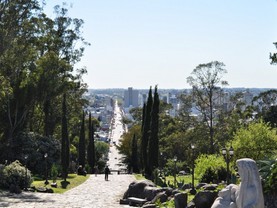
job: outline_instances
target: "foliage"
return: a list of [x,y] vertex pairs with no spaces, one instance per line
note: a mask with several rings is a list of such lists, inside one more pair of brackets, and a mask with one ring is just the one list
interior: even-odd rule
[[242,127],[235,133],[234,138],[232,142],[232,145],[235,151],[235,159],[242,158],[251,158],[255,160],[269,159],[276,155],[277,144],[277,140],[276,129],[272,129],[269,124],[262,121],[252,122],[247,127]]
[[90,165],[90,171],[91,169],[92,173],[94,173],[94,169],[96,161],[95,160],[95,149],[94,132],[94,124],[92,123],[91,112],[89,112],[89,143],[87,147],[87,160],[89,167]]
[[158,136],[159,128],[159,107],[160,103],[159,100],[159,96],[157,88],[157,86],[155,86],[153,102],[151,113],[151,117],[150,130],[151,131],[149,139],[148,156],[148,162],[149,170],[152,174],[154,169],[159,167],[159,134]]
[[134,134],[132,141],[131,157],[131,166],[134,173],[139,173],[139,163],[138,152],[138,148],[137,139],[135,135]]
[[51,172],[51,176],[54,184],[56,182],[58,175],[59,174],[57,165],[54,163],[53,165],[52,163]]
[[263,189],[265,193],[276,194],[277,186],[277,160],[275,159],[273,160],[259,160],[258,159],[257,164],[259,168],[259,172],[262,178],[263,185]]
[[267,186],[268,191],[273,192],[275,192],[276,195],[277,190],[276,192],[277,188],[277,162],[274,162],[276,163],[272,166],[270,174],[268,178],[268,183],[266,184]]
[[[119,150],[120,154],[124,155],[123,158],[122,162],[128,166],[126,167],[130,170],[131,166],[132,168],[134,164],[131,163],[132,160],[132,143],[134,135],[135,135],[137,142],[137,156],[139,156],[141,148],[140,147],[140,143],[138,139],[136,138],[141,138],[141,126],[137,124],[135,125],[133,125],[128,131],[123,134],[120,140],[120,145],[116,148]],[[138,157],[138,163],[140,162],[140,158]],[[135,144],[135,143],[133,144],[134,146]],[[134,154],[133,156],[135,156]]]
[[12,185],[20,187],[22,189],[26,187],[29,187],[32,182],[31,172],[27,169],[17,160],[6,166],[1,170],[0,171],[0,186],[7,189]]
[[148,160],[149,154],[148,156],[149,142],[150,133],[151,117],[151,112],[153,103],[152,92],[152,88],[150,87],[148,94],[147,104],[146,104],[144,116],[143,121],[142,137],[141,144],[141,154],[142,162],[141,160],[142,168],[147,176],[151,176],[151,173],[149,167]]
[[101,172],[104,168],[106,164],[107,160],[106,160],[108,155],[109,149],[109,144],[105,142],[100,141],[96,141],[95,144],[95,149],[96,159],[98,167],[98,168]]
[[223,75],[227,72],[224,66],[225,66],[222,62],[214,61],[205,64],[201,64],[196,67],[191,74],[192,75],[187,78],[187,82],[192,86],[192,93],[194,100],[195,105],[197,110],[201,113],[202,119],[203,121],[209,129],[209,149],[210,153],[215,153],[214,142],[214,122],[220,108],[216,105],[222,105],[222,103],[217,104],[216,100],[222,95],[220,86],[224,86],[228,85],[227,81],[222,80]]
[[84,168],[85,166],[86,157],[85,159],[86,154],[85,139],[85,112],[83,111],[81,127],[80,132],[79,142],[78,149],[78,164],[82,166]]
[[68,174],[69,162],[70,145],[69,144],[68,131],[67,122],[68,124],[67,115],[67,107],[66,100],[66,96],[65,93],[63,97],[62,114],[62,133],[61,152],[61,157],[62,175],[62,176],[65,182]]
[[207,155],[203,154],[199,156],[198,157],[195,162],[195,177],[199,179],[207,178],[208,176],[207,174],[211,173],[213,176],[213,178],[216,178],[223,167],[225,170],[226,164],[226,163],[224,160],[223,156],[219,156],[214,154],[212,155]]
[[[19,134],[15,140],[16,141],[13,145],[14,153],[16,156],[15,158],[23,163],[24,165],[27,164],[28,169],[30,169],[32,173],[44,175],[45,171],[45,163],[44,154],[47,153],[48,155],[47,162],[49,166],[56,161],[58,162],[60,158],[60,154],[61,142],[56,139],[52,137],[48,137],[40,135],[36,133],[32,132],[27,133],[23,132],[24,133]],[[9,158],[10,153],[8,147],[0,149],[1,158],[5,158],[7,161],[11,161],[11,158]],[[25,157],[26,156],[29,158],[25,159]]]

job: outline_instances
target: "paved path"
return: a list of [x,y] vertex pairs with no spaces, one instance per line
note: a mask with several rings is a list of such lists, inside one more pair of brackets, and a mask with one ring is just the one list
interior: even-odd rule
[[127,205],[120,205],[119,202],[120,198],[122,198],[124,193],[127,189],[130,183],[135,180],[134,176],[130,175],[121,175],[113,174],[109,176],[109,181],[104,181],[104,175],[97,175],[97,177],[91,175],[88,180],[79,186],[72,189],[62,194],[35,193],[25,192],[21,194],[15,195],[17,194],[0,193],[0,207],[33,208],[123,208],[130,207]]

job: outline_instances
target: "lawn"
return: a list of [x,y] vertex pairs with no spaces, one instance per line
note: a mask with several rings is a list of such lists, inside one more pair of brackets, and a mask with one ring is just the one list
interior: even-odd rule
[[89,176],[89,175],[84,176],[75,174],[69,174],[67,180],[69,183],[66,188],[62,188],[61,183],[63,180],[60,178],[57,179],[56,182],[58,186],[56,187],[58,188],[51,187],[51,185],[50,184],[54,181],[50,180],[49,179],[49,184],[45,186],[44,182],[46,181],[44,180],[38,180],[40,179],[34,181],[31,186],[35,186],[36,188],[41,187],[49,188],[53,189],[54,193],[63,193],[81,184],[87,180]]

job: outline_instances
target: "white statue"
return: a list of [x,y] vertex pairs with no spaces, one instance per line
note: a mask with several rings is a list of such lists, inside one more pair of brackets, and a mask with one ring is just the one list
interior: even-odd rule
[[219,196],[214,202],[211,208],[264,208],[264,201],[261,182],[257,166],[255,161],[251,159],[247,158],[243,158],[236,161],[241,181],[238,187],[232,183],[218,193]]

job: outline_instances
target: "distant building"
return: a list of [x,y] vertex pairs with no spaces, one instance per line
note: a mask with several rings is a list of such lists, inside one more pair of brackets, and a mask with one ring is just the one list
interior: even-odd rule
[[126,89],[124,92],[124,106],[125,108],[134,107],[138,107],[139,105],[139,101],[138,97],[139,93],[138,90],[135,90],[131,87],[129,87],[127,91]]

